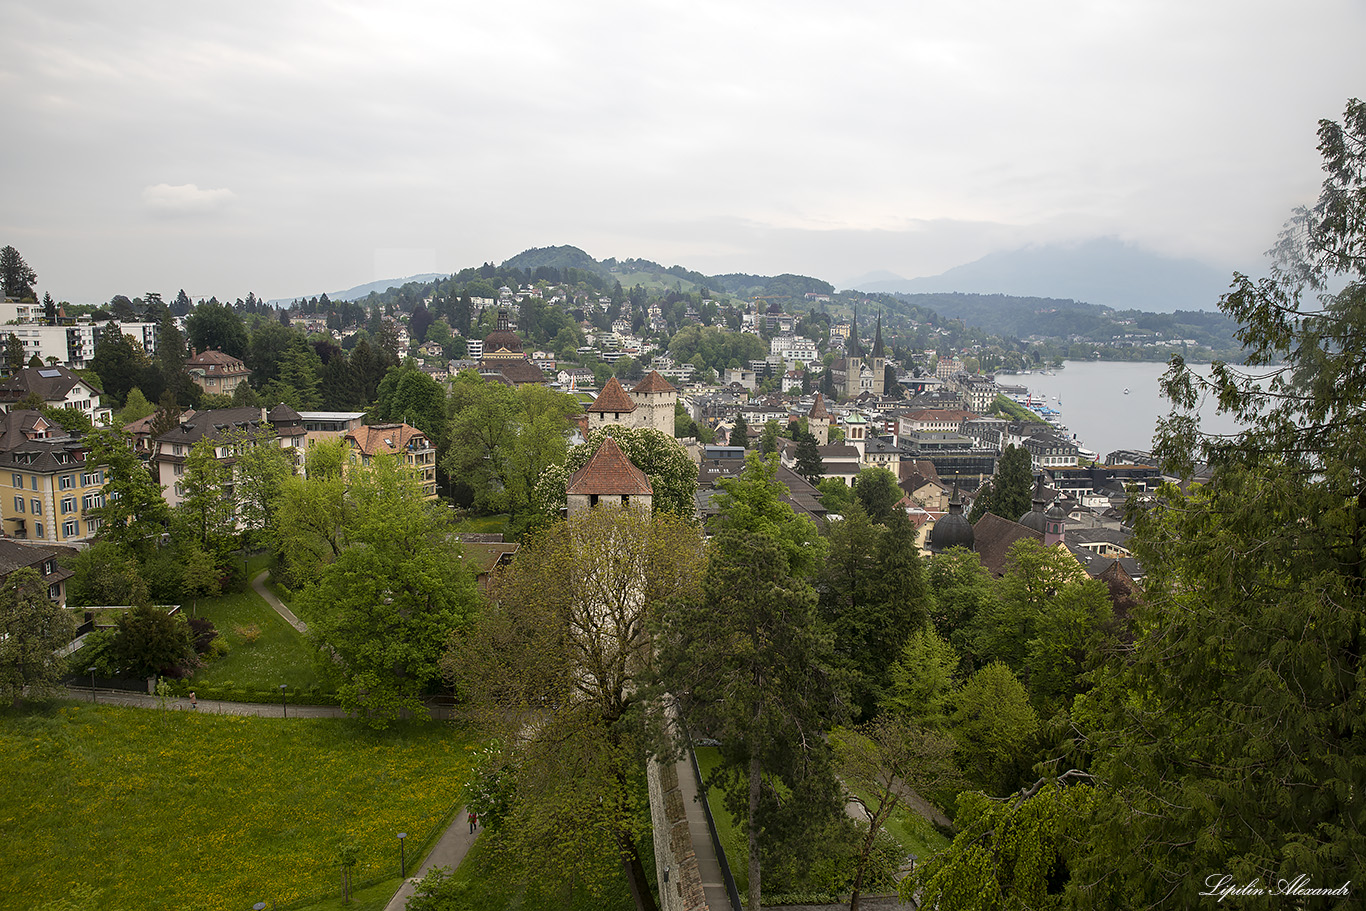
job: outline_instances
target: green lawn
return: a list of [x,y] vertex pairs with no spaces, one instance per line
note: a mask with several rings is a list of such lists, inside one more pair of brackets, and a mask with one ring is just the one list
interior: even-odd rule
[[[212,620],[219,634],[227,640],[230,651],[199,670],[192,679],[191,686],[221,686],[231,681],[238,689],[259,690],[277,690],[281,683],[288,684],[291,692],[306,691],[315,685],[325,692],[332,689],[324,673],[317,649],[273,610],[258,594],[250,590],[201,601],[194,605],[183,605],[183,611]],[[260,630],[259,636],[253,643],[236,630],[253,626]]]
[[[500,848],[497,830],[485,829],[452,878],[459,900],[457,907],[471,911],[634,911],[635,905],[619,859],[612,857],[604,860],[605,866],[594,869],[594,879],[607,885],[602,892],[595,894],[574,882],[561,871],[543,866],[528,870],[519,868]],[[641,861],[652,883],[655,867],[653,837],[647,827],[638,846]],[[647,785],[641,775],[642,790]]]
[[[949,846],[950,840],[943,835],[924,817],[900,803],[894,810],[884,827],[902,846],[907,854],[913,854],[921,861]],[[867,801],[872,791],[861,783],[845,781],[850,791]]]
[[[722,794],[719,790],[710,790],[706,796],[718,834],[739,893],[743,896],[747,890],[748,851],[747,836],[725,807]],[[695,752],[704,781],[720,763],[719,751],[714,747],[698,747]]]
[[497,514],[499,515],[469,517],[462,519],[455,523],[455,531],[461,533],[485,533],[489,534],[498,533],[507,533],[511,516],[507,514]]
[[[922,860],[947,847],[950,841],[937,831],[928,820],[903,805],[896,808],[885,826],[886,831],[900,843],[907,854],[914,854]],[[747,842],[745,833],[725,808],[722,795],[716,791],[708,793],[708,803],[739,892],[743,896],[747,888]],[[719,752],[714,747],[700,747],[696,751],[699,766],[705,778],[720,763]],[[850,789],[867,800],[867,790],[855,784]]]
[[469,769],[473,742],[446,724],[407,724],[379,734],[347,720],[260,718],[60,703],[0,713],[0,833],[0,908],[41,907],[84,885],[98,890],[101,911],[154,911],[187,908],[238,911],[261,901],[304,905],[340,893],[336,856],[341,844],[353,843],[359,851],[353,882],[366,890],[369,908],[383,907],[374,885],[397,877],[397,832],[408,832],[409,862],[414,865],[444,827]]

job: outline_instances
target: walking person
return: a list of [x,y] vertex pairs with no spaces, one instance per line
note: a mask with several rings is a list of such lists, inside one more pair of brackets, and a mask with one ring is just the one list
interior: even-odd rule
[[469,829],[469,833],[472,834],[476,831],[478,823],[478,814],[474,811],[470,811],[468,815]]
[[191,691],[189,694],[190,701],[192,706],[192,710],[197,710],[197,698],[195,692]]

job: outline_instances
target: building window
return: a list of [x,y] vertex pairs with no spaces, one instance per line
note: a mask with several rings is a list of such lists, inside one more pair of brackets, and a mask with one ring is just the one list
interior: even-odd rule
[[70,496],[62,499],[61,504],[61,512],[64,514],[71,513],[76,511],[76,501],[75,497]]
[[98,508],[103,506],[103,496],[100,494],[85,494],[82,499],[82,505],[84,510],[89,510],[93,508]]
[[48,575],[56,571],[56,564],[55,560],[47,560],[42,565],[42,575]]
[[91,472],[83,473],[81,481],[82,486],[97,486],[102,484],[102,471]]
[[30,503],[31,507],[31,511],[33,515],[42,515],[42,502],[38,499],[32,499]]
[[12,486],[16,488],[22,489],[24,485],[23,475],[19,474],[12,474]]
[[63,475],[59,477],[59,489],[64,490],[75,488],[75,475]]
[[14,498],[15,506],[15,511],[22,514],[25,510],[25,499],[21,496],[17,496]]
[[44,528],[42,523],[35,523],[34,527],[35,531],[35,537],[40,539],[44,538]]
[[97,532],[100,526],[100,520],[93,518],[87,519],[87,530],[88,534],[93,535]]
[[35,491],[39,489],[39,484],[37,476],[30,476],[31,484],[31,489]]
[[52,584],[48,590],[49,598],[54,601],[60,601],[60,584]]
[[78,536],[79,532],[79,522],[74,520],[70,520],[63,523],[62,530],[63,537],[70,538]]

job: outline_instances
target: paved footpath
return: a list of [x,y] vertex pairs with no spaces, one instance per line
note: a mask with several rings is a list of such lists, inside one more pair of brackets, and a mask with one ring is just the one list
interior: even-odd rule
[[404,882],[386,906],[384,911],[403,911],[410,897],[414,894],[416,883],[434,867],[440,866],[452,871],[458,867],[482,830],[482,825],[473,833],[469,832],[467,808],[462,806],[450,827],[445,831],[415,874]]
[[251,580],[251,586],[284,620],[292,625],[299,632],[304,634],[307,630],[307,625],[289,610],[264,584],[265,580],[269,575],[269,570],[264,570],[258,576]]

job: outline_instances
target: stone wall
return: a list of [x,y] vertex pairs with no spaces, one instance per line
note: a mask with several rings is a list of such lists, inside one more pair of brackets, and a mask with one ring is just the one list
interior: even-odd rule
[[[679,788],[677,763],[650,759],[647,771],[658,884],[661,898],[661,911],[709,911],[692,845],[684,798]],[[668,870],[668,883],[664,882]]]

